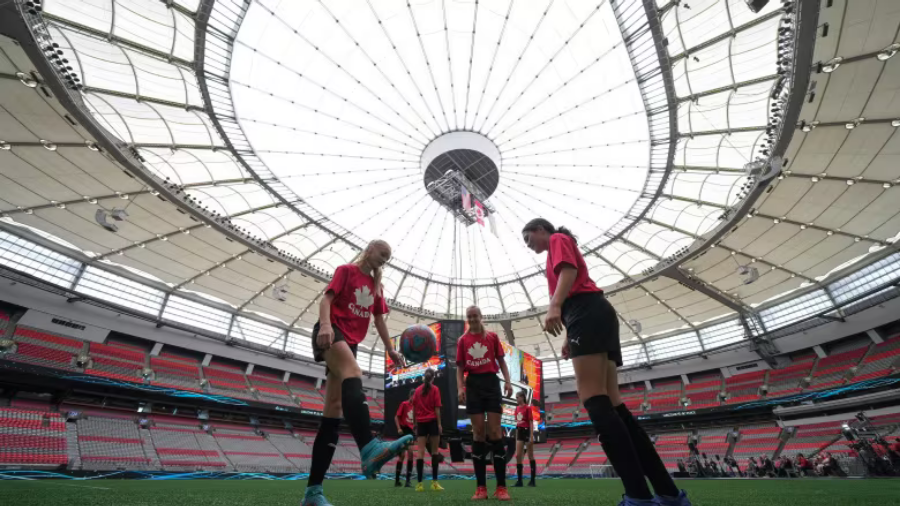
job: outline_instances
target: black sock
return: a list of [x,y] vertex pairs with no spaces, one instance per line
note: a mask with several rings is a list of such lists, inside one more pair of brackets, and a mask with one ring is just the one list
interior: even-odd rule
[[417,471],[418,482],[421,483],[423,479],[424,465],[424,459],[417,459],[416,463]]
[[615,408],[617,413],[622,420],[629,433],[645,474],[651,483],[657,495],[675,497],[680,493],[672,478],[658,454],[652,442],[649,437],[624,403]]
[[523,477],[523,464],[521,463],[517,463],[516,467],[517,475],[517,479],[520,483],[521,482]]
[[411,476],[413,464],[412,458],[409,458],[407,461],[406,478],[406,482],[410,482]]
[[439,455],[435,454],[436,455],[432,455],[432,478],[434,482],[438,480],[440,459]]
[[402,457],[398,459],[398,461],[396,467],[395,481],[399,484],[401,476],[403,466],[403,462]]
[[344,418],[349,426],[352,434],[359,449],[365,447],[373,438],[370,425],[370,417],[362,384],[361,378],[348,378],[342,381],[342,407]]
[[506,449],[502,440],[489,442],[493,455],[493,465],[498,487],[506,487],[506,458],[505,460]]
[[536,470],[537,466],[535,460],[530,460],[529,463],[530,463],[531,479],[532,483],[536,478]]
[[487,445],[484,441],[474,441],[472,448],[472,460],[477,482],[477,486],[481,487],[486,486],[486,479]]
[[307,486],[312,486],[321,485],[332,460],[337,445],[339,441],[338,429],[340,424],[340,419],[336,418],[322,418],[313,446],[312,455],[311,467]]
[[599,436],[598,438],[610,462],[622,481],[627,495],[633,499],[652,499],[653,495],[647,485],[642,467],[627,428],[612,406],[609,396],[603,395],[597,395],[586,400],[584,404],[594,427]]

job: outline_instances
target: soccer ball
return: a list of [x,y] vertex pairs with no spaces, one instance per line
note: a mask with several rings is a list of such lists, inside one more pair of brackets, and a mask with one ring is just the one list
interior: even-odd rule
[[400,343],[400,351],[409,363],[419,363],[424,362],[431,358],[436,353],[437,343],[436,337],[433,331],[426,325],[417,324],[409,327],[401,334]]

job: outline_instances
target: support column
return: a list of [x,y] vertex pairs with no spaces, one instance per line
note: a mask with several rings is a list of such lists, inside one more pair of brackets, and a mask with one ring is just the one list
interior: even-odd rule
[[245,372],[245,375],[251,375],[254,369],[255,364],[251,364],[248,364]]
[[286,384],[288,383],[291,375],[291,373],[287,371],[285,371],[282,380],[282,382]]
[[819,345],[815,345],[813,348],[816,354],[819,358],[823,358],[827,357],[827,355],[823,348]]
[[722,376],[722,377],[726,379],[731,377],[732,376],[728,368],[727,367],[723,367],[719,369]]
[[875,329],[871,329],[867,331],[866,332],[866,333],[872,341],[876,344],[880,344],[884,342],[883,338],[880,335]]
[[213,356],[210,354],[205,354],[205,355],[202,361],[201,365],[205,367],[209,365]]
[[161,343],[156,343],[150,352],[150,356],[159,356],[164,345]]

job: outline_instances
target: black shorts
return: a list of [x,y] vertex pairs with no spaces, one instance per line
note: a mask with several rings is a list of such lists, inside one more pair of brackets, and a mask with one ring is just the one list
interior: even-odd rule
[[529,442],[530,440],[530,432],[528,428],[517,427],[516,432],[516,441]]
[[438,426],[437,420],[434,420],[426,422],[419,422],[417,425],[417,437],[440,436],[440,432]]
[[496,374],[490,373],[483,374],[469,374],[466,379],[466,414],[502,413],[502,409],[500,379]]
[[[317,338],[320,327],[320,325],[317,321],[313,328],[312,337],[312,343],[313,355],[315,362],[321,362],[325,361],[325,349],[321,348],[317,345]],[[333,325],[332,326],[334,334],[333,344],[342,341],[346,341],[344,334],[340,329]],[[357,357],[357,344],[349,345],[349,347],[354,357]],[[326,377],[330,371],[329,370],[326,364]]]
[[415,434],[412,428],[406,427],[401,427],[401,436],[411,435]]
[[622,367],[621,345],[619,338],[619,322],[615,310],[605,297],[602,292],[591,292],[573,295],[564,302],[562,308],[562,321],[566,329],[570,353],[570,357],[574,357],[602,353],[607,353],[608,359],[615,362],[617,366]]

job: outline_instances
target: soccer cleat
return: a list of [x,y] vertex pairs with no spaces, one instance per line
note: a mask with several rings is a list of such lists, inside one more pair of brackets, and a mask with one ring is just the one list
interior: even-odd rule
[[494,494],[495,498],[501,501],[510,501],[511,498],[506,487],[502,487],[498,486]]
[[661,496],[657,495],[654,499],[655,504],[659,506],[692,506],[691,500],[689,500],[685,491],[681,490],[678,496],[673,497],[665,496]]
[[411,481],[406,481],[404,488],[412,488],[412,486],[410,482]]
[[445,489],[436,481],[432,481],[431,486],[431,490],[436,491],[442,491]]
[[518,488],[520,488],[524,486],[522,481],[521,480],[517,480],[513,487]]
[[394,486],[397,487],[402,487],[402,485],[400,481],[398,480],[397,482],[396,480]]
[[656,506],[660,503],[657,503],[655,498],[653,499],[636,499],[628,497],[627,495],[623,495],[622,500],[619,504],[619,506]]
[[323,487],[320,485],[307,487],[304,497],[301,503],[301,506],[333,506],[325,497],[323,493]]
[[419,482],[416,486],[415,491],[418,492],[422,492],[425,490],[424,485],[422,482]]
[[487,500],[488,498],[487,490],[486,486],[478,486],[475,495],[472,496],[471,500]]
[[362,468],[362,474],[368,479],[375,479],[378,472],[384,464],[393,459],[404,452],[413,440],[413,435],[406,435],[393,442],[386,442],[378,438],[372,439],[360,452]]
[[536,487],[536,482],[533,478],[532,480],[530,480],[527,486],[530,487]]

